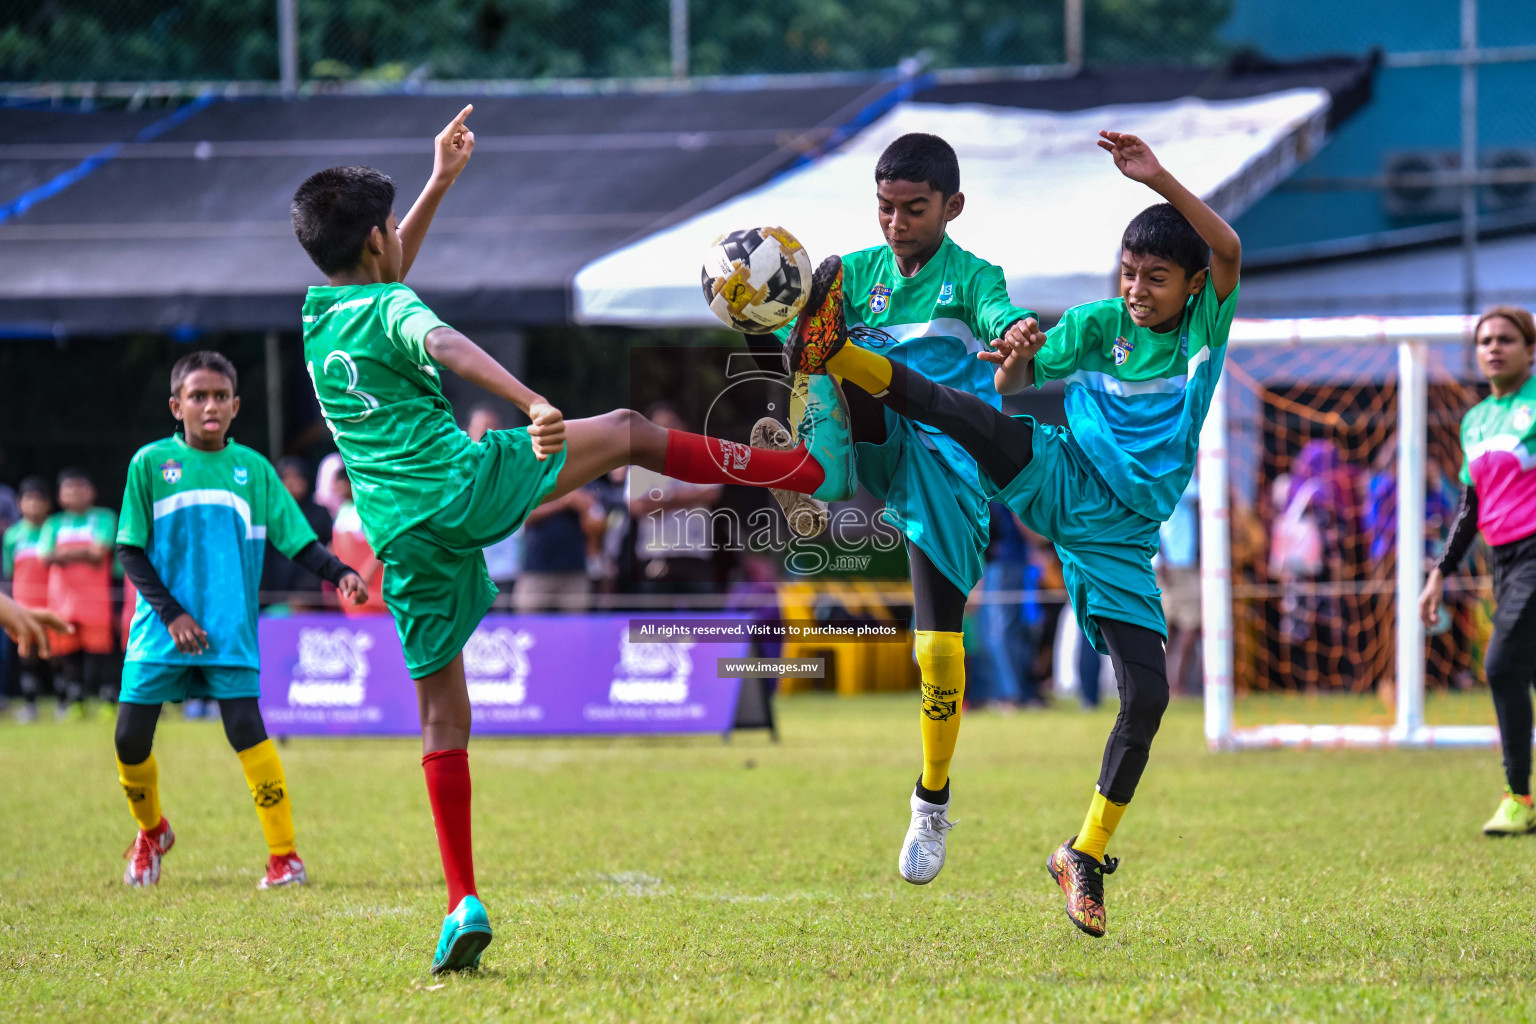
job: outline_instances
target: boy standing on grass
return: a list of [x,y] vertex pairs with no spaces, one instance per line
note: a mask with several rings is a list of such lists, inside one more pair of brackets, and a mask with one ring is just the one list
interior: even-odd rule
[[[473,152],[474,135],[464,124],[473,107],[466,107],[436,138],[433,176],[404,219],[396,221],[392,180],[369,167],[338,167],[316,173],[299,186],[291,206],[295,235],[328,283],[310,288],[303,307],[304,358],[319,404],[345,462],[366,536],[384,566],[383,587],[417,691],[423,736],[423,766],[448,892],[448,909],[431,967],[433,974],[476,967],[492,936],[487,911],[476,895],[471,845],[468,743],[472,719],[461,651],[496,595],[482,550],[509,536],[538,504],[563,496],[623,465],[635,464],[692,484],[738,483],[813,492],[826,480],[822,467],[802,448],[775,452],[664,428],[628,409],[566,423],[560,413],[465,336],[444,323],[403,283],[437,208]],[[444,368],[512,403],[532,420],[528,428],[488,431],[476,442],[459,428],[439,383]]]
[[972,394],[935,383],[912,368],[849,341],[840,316],[813,333],[796,333],[785,350],[788,370],[834,374],[864,390],[895,412],[943,430],[975,457],[996,497],[1016,513],[1027,527],[1054,541],[1078,621],[1095,648],[1112,658],[1121,700],[1088,814],[1080,831],[1051,854],[1046,866],[1067,897],[1066,912],[1077,928],[1097,938],[1106,928],[1102,877],[1118,865],[1104,850],[1138,784],[1169,697],[1164,651],[1166,628],[1151,557],[1158,551],[1159,524],[1172,513],[1193,473],[1199,435],[1220,371],[1237,299],[1242,244],[1231,227],[1161,166],[1148,146],[1133,135],[1103,131],[1100,143],[1126,177],[1149,186],[1167,200],[1136,216],[1122,236],[1120,297],[1074,307],[1047,336],[1031,318],[1023,342],[1006,335],[977,357],[995,366],[995,387],[1004,394],[1052,380],[1066,380],[1067,430],[1007,415]]
[[267,541],[302,566],[335,584],[343,599],[360,603],[368,597],[360,577],[322,547],[270,463],[262,455],[226,437],[240,404],[235,367],[217,352],[198,351],[180,359],[172,370],[170,409],[185,431],[141,448],[131,460],[117,541],[119,558],[138,593],[129,639],[115,738],[120,782],[139,831],[128,853],[124,881],[134,888],[158,883],[163,855],[176,839],[161,809],[153,738],[163,702],[216,698],[227,738],[239,758],[270,854],[259,890],[307,881],[304,864],[297,854],[286,777],[259,710],[258,589]]
[[[22,517],[6,530],[3,541],[3,574],[11,581],[13,601],[24,609],[36,611],[48,608],[49,590],[49,568],[40,554],[44,529],[52,509],[50,490],[44,479],[33,476],[22,480],[19,489],[19,504]],[[38,695],[54,690],[54,664],[45,645],[43,650],[33,649],[20,655],[19,681],[24,701],[17,720],[25,722],[36,721]],[[71,641],[72,636],[53,637],[52,647]],[[58,712],[62,715],[68,707],[59,690]]]
[[37,551],[49,570],[48,605],[75,627],[73,636],[57,638],[54,645],[67,702],[83,717],[85,697],[98,697],[106,704],[116,699],[115,666],[117,651],[112,612],[113,558],[112,546],[117,520],[111,510],[95,505],[96,491],[90,476],[82,469],[71,467],[60,472],[58,479],[59,511],[46,520]]

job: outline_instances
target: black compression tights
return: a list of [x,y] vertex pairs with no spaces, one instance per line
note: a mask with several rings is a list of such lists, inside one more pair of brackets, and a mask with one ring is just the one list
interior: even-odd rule
[[[118,760],[127,765],[142,764],[150,755],[162,704],[119,703],[115,742]],[[267,736],[256,697],[219,700],[219,712],[228,742],[236,752],[247,750],[266,740]]]
[[1120,710],[1105,748],[1098,784],[1099,791],[1111,802],[1125,803],[1131,800],[1148,761],[1150,748],[1169,700],[1164,641],[1160,634],[1148,628],[1096,616],[1095,620],[1108,646],[1120,697]]
[[[892,359],[892,384],[883,395],[873,399],[899,414],[940,430],[958,442],[978,463],[999,487],[1006,486],[1032,460],[1033,432],[1031,421],[1008,416],[971,394],[938,384]],[[854,393],[866,394],[845,380],[843,386],[852,411]]]

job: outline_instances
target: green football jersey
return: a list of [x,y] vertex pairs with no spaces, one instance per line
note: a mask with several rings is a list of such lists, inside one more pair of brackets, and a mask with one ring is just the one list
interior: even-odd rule
[[1466,413],[1460,431],[1464,460],[1460,476],[1463,483],[1475,488],[1478,501],[1478,523],[1487,543],[1497,545],[1511,543],[1536,534],[1536,377],[1531,377],[1514,393],[1502,396],[1490,395]]
[[140,594],[129,631],[126,661],[258,668],[258,590],[267,541],[290,558],[317,538],[267,458],[231,440],[217,453],[194,448],[179,434],[142,447],[131,460],[116,541],[144,549],[156,573],[178,603],[203,627],[209,638],[209,650],[196,655],[178,651],[167,629]]
[[[893,341],[884,343],[878,337],[857,342],[911,368],[936,382],[977,396],[995,408],[1001,408],[1001,398],[993,385],[994,367],[975,357],[1015,322],[1036,314],[1013,303],[1007,292],[1002,270],[959,247],[947,235],[935,255],[911,278],[901,275],[890,247],[882,245],[843,256],[845,317],[850,326],[862,324],[882,330]],[[930,446],[968,483],[976,480],[975,462],[956,442],[934,429],[918,423]]]
[[425,349],[426,335],[445,324],[404,284],[310,287],[302,312],[305,361],[319,404],[345,463],[367,539],[376,552],[404,531],[433,515],[460,494],[472,478],[477,458],[474,444],[458,426],[440,385],[438,368]]
[[1054,379],[1066,381],[1065,407],[1072,434],[1122,502],[1137,513],[1159,522],[1169,519],[1194,471],[1199,436],[1222,366],[1239,292],[1238,286],[1220,303],[1209,284],[1189,300],[1178,328],[1163,334],[1134,324],[1122,298],[1100,300],[1067,310],[1033,361],[1037,386]]

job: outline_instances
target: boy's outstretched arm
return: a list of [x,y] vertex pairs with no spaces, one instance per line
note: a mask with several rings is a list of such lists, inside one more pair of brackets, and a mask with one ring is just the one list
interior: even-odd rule
[[485,351],[457,330],[445,326],[432,329],[425,339],[425,349],[431,358],[457,375],[512,403],[532,420],[529,431],[535,453],[540,460],[560,451],[565,441],[565,426],[561,412],[521,382]]
[[977,353],[978,358],[993,364],[996,368],[994,375],[994,386],[999,393],[1005,395],[1015,393],[1034,382],[1033,362],[1035,355],[1046,342],[1046,334],[1040,328],[1035,317],[1028,317],[1011,325],[1002,337],[991,342],[991,350],[983,350]]
[[401,278],[405,277],[412,265],[439,205],[448,190],[466,165],[474,147],[474,135],[464,123],[474,107],[468,104],[435,138],[433,171],[430,179],[405,217],[398,224],[398,235],[402,245]]
[[1183,185],[1162,166],[1146,143],[1134,135],[1101,130],[1098,145],[1111,154],[1118,169],[1128,178],[1146,184],[1180,211],[1211,249],[1210,281],[1218,301],[1224,301],[1236,287],[1239,279],[1241,259],[1241,241],[1234,229],[1202,200]]

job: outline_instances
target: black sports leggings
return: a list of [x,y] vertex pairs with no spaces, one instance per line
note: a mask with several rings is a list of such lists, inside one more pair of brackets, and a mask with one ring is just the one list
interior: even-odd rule
[[1169,701],[1164,640],[1161,634],[1145,627],[1102,617],[1094,617],[1109,649],[1120,699],[1120,708],[1104,752],[1098,784],[1099,791],[1110,801],[1123,804],[1131,800],[1146,766],[1151,745]]
[[[134,704],[120,702],[115,734],[115,743],[118,760],[127,765],[142,764],[150,755],[162,704]],[[219,700],[219,709],[227,740],[238,754],[268,739],[256,697]]]
[[[914,625],[920,631],[962,632],[967,595],[945,577],[922,550],[909,542],[907,546],[914,599]],[[851,438],[856,443],[883,443],[887,437],[883,408],[878,400],[851,383],[843,382],[843,389],[849,408]]]
[[1533,716],[1530,690],[1536,679],[1536,536],[1493,548],[1495,602],[1492,636],[1485,655],[1484,666],[1498,722],[1507,784],[1512,792],[1521,796],[1530,794]]

